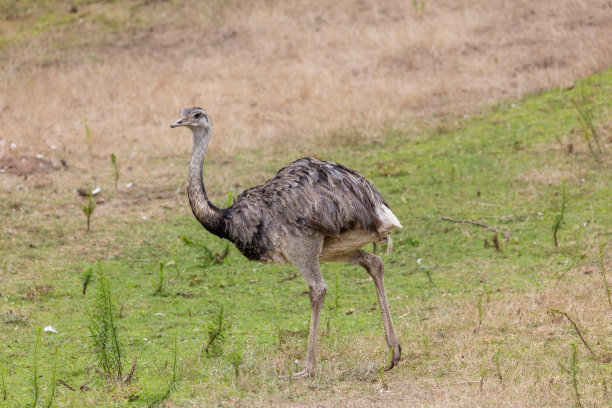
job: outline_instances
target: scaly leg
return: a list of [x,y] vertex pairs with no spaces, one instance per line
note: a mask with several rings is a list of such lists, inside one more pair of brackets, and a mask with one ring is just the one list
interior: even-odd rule
[[314,376],[316,372],[318,331],[320,316],[326,293],[327,285],[322,275],[319,265],[319,255],[322,244],[322,239],[318,237],[312,237],[310,238],[303,238],[290,243],[289,247],[284,253],[285,257],[296,266],[308,284],[309,288],[309,295],[311,306],[311,315],[305,369],[293,376],[295,377]]
[[391,361],[390,366],[386,368],[387,371],[393,368],[399,361],[401,357],[401,346],[395,332],[389,310],[384,283],[384,268],[382,259],[376,255],[368,253],[362,250],[358,250],[350,255],[348,258],[349,263],[360,266],[366,269],[374,282],[377,294],[385,332],[385,337],[388,345],[393,351],[393,355]]
[[309,284],[309,294],[311,305],[311,316],[307,350],[306,365],[304,370],[294,375],[294,377],[309,376],[314,376],[316,372],[317,354],[318,329],[322,307],[323,305],[327,286],[324,280],[323,280],[314,286]]

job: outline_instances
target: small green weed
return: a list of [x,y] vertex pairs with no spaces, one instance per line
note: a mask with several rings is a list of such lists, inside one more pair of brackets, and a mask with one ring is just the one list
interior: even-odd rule
[[92,189],[90,187],[89,191],[87,204],[81,205],[81,208],[86,217],[87,223],[87,231],[90,231],[90,223],[91,217],[95,210],[96,206],[96,202],[93,197]]
[[340,297],[340,293],[339,276],[339,272],[337,267],[335,267],[334,270],[334,292],[335,296],[334,301],[334,311],[338,311],[340,307],[340,301],[339,303]]
[[85,295],[88,286],[91,281],[93,275],[94,267],[93,265],[84,270],[82,280],[82,294]]
[[503,383],[503,379],[501,371],[500,361],[501,353],[501,347],[499,347],[493,357],[493,361],[496,371],[497,376],[500,382],[500,384]]
[[159,278],[158,280],[156,289],[153,295],[156,296],[161,296],[163,295],[164,271],[164,264],[163,262],[159,262],[159,275],[158,273]]
[[572,98],[572,102],[577,112],[580,125],[582,129],[582,134],[595,161],[600,161],[603,153],[603,146],[598,132],[593,122],[594,118],[592,110],[587,107],[585,103],[578,103],[575,98]]
[[424,335],[423,338],[424,355],[429,356],[430,354],[430,338],[428,335]]
[[204,351],[206,355],[216,357],[221,355],[223,343],[226,337],[228,329],[226,325],[223,306],[221,306],[215,315],[212,322],[205,327],[207,338],[205,342]]
[[49,398],[49,400],[46,405],[45,408],[50,408],[52,405],[56,394],[57,388],[56,375],[57,375],[58,353],[58,347],[56,346],[54,354],[53,368],[51,380],[51,392]]
[[378,370],[378,376],[381,382],[382,386],[381,388],[385,391],[388,390],[388,385],[385,378],[384,371],[383,367],[379,367]]
[[115,153],[111,153],[110,158],[113,169],[113,173],[115,190],[117,190],[118,186],[118,182],[120,177],[120,170],[116,157]]
[[201,262],[197,266],[203,268],[207,268],[214,264],[222,264],[227,256],[229,255],[229,242],[226,242],[224,249],[221,253],[218,252],[214,253],[203,243],[196,242],[190,239],[186,236],[182,234],[181,239],[186,245],[196,248],[198,251],[197,255]]
[[565,186],[562,191],[561,206],[559,212],[555,217],[552,227],[553,235],[553,240],[556,248],[558,248],[558,233],[563,224],[566,210],[567,202],[567,195]]
[[39,327],[37,333],[34,347],[33,366],[32,388],[33,394],[33,400],[31,404],[31,408],[35,408],[37,404],[39,396],[38,375],[38,363],[37,359],[38,353],[38,349],[40,342],[41,337],[42,329],[43,328]]
[[165,392],[154,399],[148,406],[148,408],[152,408],[158,406],[168,399],[171,394],[175,389],[178,375],[177,374],[178,347],[178,335],[175,335],[174,342],[173,358],[172,369],[172,377],[169,385]]
[[484,381],[488,373],[488,370],[484,364],[483,365],[479,371],[479,375],[480,379],[479,384],[479,388],[480,392],[482,392]]
[[572,351],[570,365],[570,371],[572,378],[572,385],[574,392],[575,397],[577,406],[582,407],[582,404],[580,398],[580,394],[578,388],[577,371],[578,373],[578,358],[577,347],[575,343],[572,343],[571,346]]
[[475,332],[479,332],[482,324],[483,314],[483,300],[484,294],[480,294],[478,297],[477,302],[478,323],[478,325]]
[[413,9],[416,15],[420,18],[424,16],[425,12],[425,1],[423,0],[412,0],[412,3]]
[[85,138],[85,140],[88,146],[88,149],[91,156],[92,152],[92,141],[93,137],[92,132],[89,126],[88,125],[87,119],[88,118],[84,117]]
[[244,358],[243,353],[241,349],[237,347],[235,347],[229,352],[227,357],[234,370],[234,374],[236,378],[239,376],[239,370],[244,361]]
[[8,398],[8,394],[5,377],[7,369],[6,368],[6,363],[3,357],[0,361],[2,363],[0,366],[0,385],[2,388],[2,398],[5,402]]
[[98,365],[107,376],[120,380],[122,377],[122,353],[118,336],[117,327],[115,323],[115,308],[111,290],[110,281],[101,266],[98,260],[97,271],[98,290],[93,310],[91,314],[89,329],[93,343],[94,352],[98,361]]

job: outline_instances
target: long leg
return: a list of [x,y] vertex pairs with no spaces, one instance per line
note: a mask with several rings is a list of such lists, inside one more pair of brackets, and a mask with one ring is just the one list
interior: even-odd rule
[[326,293],[327,285],[322,275],[319,264],[319,255],[322,244],[322,240],[317,238],[302,239],[298,242],[292,244],[284,254],[290,262],[295,265],[306,281],[309,287],[309,295],[311,306],[311,315],[305,369],[293,376],[297,377],[306,376],[311,376],[316,373],[318,329],[320,316]]
[[399,361],[401,357],[401,346],[395,332],[389,310],[384,283],[384,267],[382,259],[376,255],[368,253],[362,250],[358,250],[348,257],[348,262],[365,268],[374,281],[377,294],[385,332],[385,336],[388,346],[393,350],[393,354],[390,365],[386,370],[392,369]]

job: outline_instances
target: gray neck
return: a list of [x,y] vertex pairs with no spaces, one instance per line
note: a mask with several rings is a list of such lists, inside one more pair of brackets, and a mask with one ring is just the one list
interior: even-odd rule
[[189,170],[189,177],[187,190],[190,204],[194,215],[203,226],[210,232],[220,237],[225,238],[225,224],[224,213],[211,203],[208,199],[203,182],[203,164],[207,149],[211,136],[211,128],[205,129],[201,127],[192,128],[193,136],[193,150]]

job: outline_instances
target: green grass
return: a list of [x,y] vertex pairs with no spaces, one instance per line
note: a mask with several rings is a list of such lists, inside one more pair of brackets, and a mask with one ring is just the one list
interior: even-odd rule
[[[109,1],[74,0],[1,0],[0,5],[0,21],[2,25],[0,32],[0,49],[23,46],[29,42],[41,40],[51,41],[56,49],[49,56],[51,61],[65,57],[60,51],[77,47],[91,50],[92,46],[104,45],[116,40],[116,36],[127,31],[155,26],[159,21],[159,15],[163,14],[175,25],[182,24],[191,17],[184,14],[184,3],[162,1],[142,2],[135,0]],[[225,8],[235,3],[227,1],[207,1],[198,3],[196,11],[205,16],[206,20],[215,21],[215,16]],[[89,34],[84,36],[84,30]]]
[[[46,202],[23,191],[1,196],[0,216],[11,232],[0,235],[1,313],[29,313],[29,319],[0,319],[0,359],[3,363],[8,407],[21,407],[31,401],[32,372],[38,371],[39,402],[50,400],[55,348],[59,351],[56,377],[76,390],[61,385],[55,391],[54,406],[144,406],[165,393],[172,377],[170,400],[174,405],[209,404],[230,405],[240,400],[274,405],[274,401],[337,401],[379,394],[369,383],[381,381],[386,389],[407,380],[445,384],[450,378],[476,381],[485,390],[489,381],[509,387],[560,377],[570,382],[552,383],[548,389],[570,401],[577,386],[584,404],[590,389],[591,402],[603,401],[602,384],[610,384],[611,364],[590,359],[579,346],[568,369],[568,346],[575,338],[571,328],[559,322],[560,331],[533,357],[531,346],[514,326],[491,320],[490,308],[516,295],[550,290],[560,280],[580,283],[583,268],[599,264],[599,246],[612,233],[612,174],[604,159],[594,160],[585,143],[572,101],[577,96],[593,116],[594,125],[606,127],[612,84],[612,70],[578,82],[573,90],[557,90],[498,105],[475,117],[424,120],[408,128],[390,127],[382,140],[363,138],[363,143],[317,152],[321,158],[341,162],[360,171],[378,186],[405,227],[394,235],[395,251],[385,258],[387,291],[392,314],[404,346],[404,358],[398,370],[378,374],[388,357],[374,287],[363,270],[346,265],[323,265],[324,274],[329,286],[320,329],[319,375],[314,379],[287,382],[281,378],[301,369],[294,361],[305,357],[309,312],[307,287],[301,278],[282,280],[295,272],[290,266],[248,263],[234,248],[216,263],[214,254],[225,254],[226,243],[206,233],[189,213],[186,197],[154,218],[142,221],[136,208],[117,222],[97,211],[91,233],[84,232],[82,215],[70,196],[53,196]],[[134,378],[128,386],[112,382],[99,373],[88,327],[99,281],[94,278],[83,295],[83,274],[98,256],[109,280],[123,352],[139,359]],[[228,332],[220,355],[199,353],[207,338],[206,328],[222,307]],[[262,163],[257,152],[240,152],[243,162],[233,163],[237,176],[254,165],[271,173],[299,153],[268,156]],[[510,235],[509,241],[499,235],[500,252],[482,243],[492,240],[493,232],[474,225],[443,222],[441,216],[481,221]],[[462,335],[479,327],[477,341],[459,352],[439,339]],[[567,203],[556,249],[550,227],[558,216],[562,190],[566,192]],[[43,333],[37,348],[39,367],[33,367],[31,352],[35,346],[36,329],[51,324],[59,333]],[[612,350],[608,331],[586,333],[602,339],[598,347],[604,355]],[[433,317],[451,311],[465,317],[465,327]],[[47,204],[65,209],[62,219],[39,215]],[[559,363],[530,369],[528,377],[521,373],[538,358]],[[473,371],[455,355],[461,354],[477,356]],[[160,262],[164,265],[163,296],[157,296]],[[227,196],[210,188],[220,204]],[[117,193],[109,193],[107,200],[119,199]],[[568,142],[576,147],[568,154]],[[602,288],[601,301],[608,305]],[[165,159],[184,162],[183,157]]]

